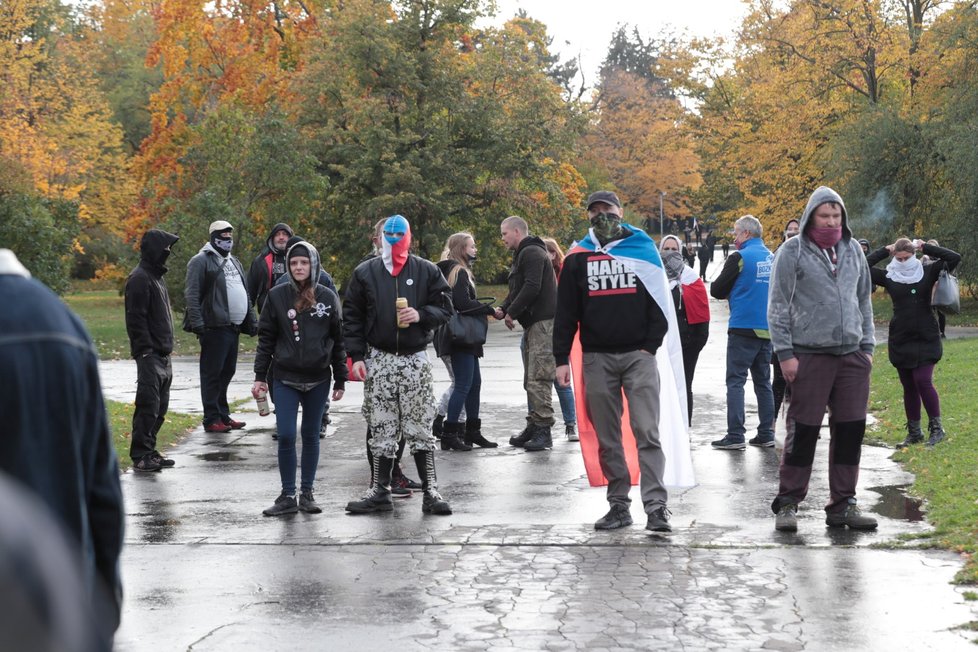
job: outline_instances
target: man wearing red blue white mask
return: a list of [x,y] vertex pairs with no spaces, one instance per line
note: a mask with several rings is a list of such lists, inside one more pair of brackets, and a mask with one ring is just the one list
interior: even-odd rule
[[[425,352],[433,331],[448,321],[454,311],[450,296],[451,290],[440,271],[434,264],[410,253],[411,233],[407,218],[395,214],[384,223],[381,255],[364,261],[354,271],[344,303],[344,333],[349,357],[353,360],[352,378],[364,381],[365,417],[371,432],[370,446],[373,457],[373,478],[371,486],[361,499],[350,502],[345,509],[354,514],[393,511],[390,484],[400,438],[404,438],[421,475],[424,513],[451,514],[450,505],[439,495],[434,463],[435,439],[429,428],[436,412],[431,365]],[[406,299],[407,307],[397,307],[398,299]]]

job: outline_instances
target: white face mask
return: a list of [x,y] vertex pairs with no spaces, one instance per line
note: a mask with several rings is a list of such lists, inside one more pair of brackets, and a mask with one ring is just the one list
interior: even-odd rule
[[917,257],[912,257],[902,262],[895,258],[891,260],[887,267],[887,277],[896,282],[910,284],[919,282],[923,277],[923,267],[921,262]]

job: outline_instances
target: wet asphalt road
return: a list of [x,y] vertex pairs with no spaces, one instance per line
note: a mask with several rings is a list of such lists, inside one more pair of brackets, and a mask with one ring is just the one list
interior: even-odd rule
[[[501,443],[498,449],[437,453],[442,493],[453,504],[453,516],[422,516],[420,496],[398,500],[392,515],[348,516],[342,508],[367,486],[360,385],[352,382],[344,399],[332,406],[333,428],[322,444],[316,495],[325,513],[272,519],[260,515],[279,492],[273,417],[259,418],[250,400],[237,415],[249,427],[224,436],[197,431],[169,452],[178,465],[160,474],[123,475],[128,527],[122,561],[126,595],[118,650],[600,650],[604,649],[671,650],[971,650],[971,635],[955,627],[975,619],[975,609],[949,581],[962,564],[956,554],[899,548],[898,536],[929,531],[918,505],[901,491],[913,479],[889,459],[889,449],[865,446],[859,499],[881,522],[877,533],[855,533],[825,528],[821,508],[827,498],[825,445],[819,447],[810,496],[801,510],[798,534],[776,533],[769,506],[778,482],[775,450],[713,451],[708,443],[724,431],[725,303],[711,303],[715,322],[695,376],[696,411],[691,437],[698,486],[670,496],[674,534],[649,537],[635,489],[632,528],[596,533],[591,524],[607,510],[603,488],[588,487],[578,445],[555,435],[554,450],[529,454],[508,446],[505,440],[521,428],[525,408],[517,335],[494,323],[483,365],[483,433]],[[172,410],[200,412],[196,360],[176,360]],[[103,384],[109,398],[132,400],[136,366],[129,360],[103,364]],[[251,360],[242,358],[231,393],[234,398],[249,397]],[[447,387],[445,369],[435,361],[437,389]],[[752,392],[748,391],[748,427],[756,423]]]

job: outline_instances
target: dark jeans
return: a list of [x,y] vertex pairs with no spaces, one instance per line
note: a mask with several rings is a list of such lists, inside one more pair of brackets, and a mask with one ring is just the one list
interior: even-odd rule
[[749,371],[753,382],[755,395],[757,399],[759,420],[757,435],[764,437],[773,437],[774,416],[774,402],[770,379],[772,349],[770,340],[755,338],[729,333],[728,338],[726,370],[727,400],[727,435],[743,441],[746,433],[745,422],[744,389]]
[[278,461],[283,493],[292,496],[296,490],[296,476],[297,460],[296,447],[298,406],[302,405],[303,414],[301,430],[302,443],[301,466],[301,491],[312,491],[318,465],[320,444],[319,435],[321,421],[330,389],[330,382],[324,382],[307,391],[303,392],[275,380],[276,404],[276,425],[278,433]]
[[198,336],[201,348],[199,363],[200,389],[204,415],[203,422],[205,426],[225,421],[231,418],[227,398],[227,389],[236,371],[239,335],[238,330],[233,327],[222,327],[220,328],[208,328],[203,334]]
[[152,354],[136,359],[137,369],[137,386],[132,426],[130,456],[135,461],[155,451],[157,435],[164,421],[168,408],[169,397],[172,380],[172,368],[169,356],[164,357]]
[[454,423],[458,421],[463,405],[468,420],[479,419],[479,405],[481,398],[481,374],[478,356],[468,353],[452,353],[451,357],[454,380],[454,390],[449,400],[447,417],[447,421]]
[[685,375],[687,400],[688,422],[690,426],[693,412],[693,400],[692,385],[698,358],[709,337],[709,322],[688,325],[689,332],[687,337],[682,343],[682,351]]

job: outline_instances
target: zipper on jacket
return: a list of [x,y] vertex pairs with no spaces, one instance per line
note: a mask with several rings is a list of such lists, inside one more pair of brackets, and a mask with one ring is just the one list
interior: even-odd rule
[[[395,309],[395,351],[396,355],[400,355],[400,345],[399,341],[401,328],[399,326],[399,319],[397,313],[397,309]],[[393,277],[395,288],[395,302],[399,296],[398,280],[396,276]]]

